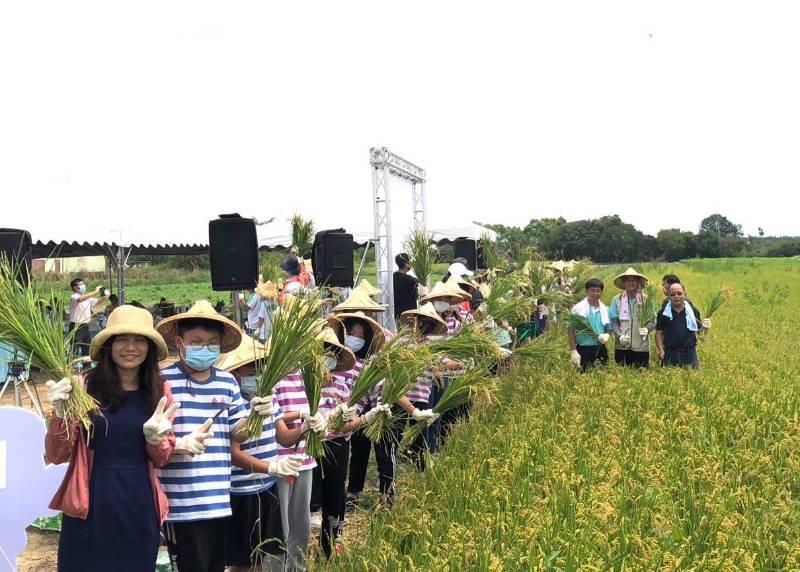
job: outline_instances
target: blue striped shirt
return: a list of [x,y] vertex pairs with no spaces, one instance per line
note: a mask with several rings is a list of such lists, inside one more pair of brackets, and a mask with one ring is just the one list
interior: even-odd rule
[[[274,416],[264,420],[262,434],[257,438],[248,440],[240,445],[242,451],[260,460],[269,462],[278,461],[275,422],[283,417],[283,411],[276,406]],[[231,480],[231,495],[247,495],[256,494],[270,489],[277,481],[276,477],[263,473],[252,472],[234,465],[232,469]]]
[[214,436],[207,441],[208,446],[203,454],[194,456],[174,454],[167,465],[158,470],[159,479],[169,502],[168,522],[183,522],[222,518],[230,515],[231,462],[230,443],[231,434],[239,422],[247,418],[249,410],[241,395],[235,378],[228,372],[214,368],[208,380],[201,382],[190,380],[182,364],[178,363],[161,370],[162,376],[170,386],[174,399],[182,405],[177,411],[173,424],[174,433],[179,438],[187,435],[214,415],[225,405],[231,406],[216,418],[211,428]]

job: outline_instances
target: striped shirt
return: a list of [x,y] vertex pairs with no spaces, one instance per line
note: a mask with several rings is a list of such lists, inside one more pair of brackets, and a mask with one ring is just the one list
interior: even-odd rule
[[432,373],[430,370],[426,370],[422,376],[417,377],[417,384],[404,395],[412,402],[421,402],[428,403],[430,398],[431,388],[434,378]]
[[447,335],[452,334],[456,332],[461,328],[462,324],[458,317],[454,315],[449,315],[446,321],[447,325]]
[[[344,379],[337,374],[332,375],[330,384],[322,387],[319,409],[326,416],[340,404],[348,401],[350,394],[350,387]],[[323,440],[330,440],[346,436],[349,434],[332,431],[329,431]]]
[[207,447],[204,454],[193,456],[174,454],[167,465],[158,470],[158,476],[169,503],[168,522],[184,522],[222,518],[230,515],[231,462],[230,443],[231,434],[237,425],[248,416],[248,406],[241,396],[237,382],[230,373],[213,368],[209,379],[203,382],[190,380],[182,363],[178,362],[160,372],[172,391],[175,401],[181,403],[173,422],[173,429],[177,438],[186,436],[216,414],[225,404],[230,407],[218,416],[211,427],[214,436],[206,442]]
[[[277,460],[277,447],[275,421],[283,417],[283,412],[278,406],[272,417],[265,419],[262,432],[258,438],[250,439],[240,445],[242,451],[262,461],[271,462]],[[277,482],[276,477],[263,473],[252,472],[240,467],[233,465],[231,472],[231,487],[230,494],[235,495],[248,495],[260,493],[269,489]]]
[[[275,387],[275,404],[282,409],[284,414],[291,412],[307,413],[310,411],[300,371],[298,370],[284,377]],[[292,455],[301,455],[303,459],[303,464],[299,470],[303,471],[313,469],[317,464],[314,459],[305,455],[305,439],[301,439],[296,447],[285,448],[278,444],[278,457],[285,457]],[[301,419],[285,423],[289,430],[301,427],[302,423]]]

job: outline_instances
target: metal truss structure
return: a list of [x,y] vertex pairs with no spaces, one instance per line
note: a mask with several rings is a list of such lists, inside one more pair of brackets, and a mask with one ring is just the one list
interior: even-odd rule
[[386,147],[372,147],[370,151],[370,163],[372,171],[375,237],[374,238],[377,280],[378,286],[381,292],[381,302],[384,308],[383,326],[392,331],[397,331],[394,319],[394,303],[393,280],[394,256],[392,252],[392,228],[391,221],[392,207],[390,191],[390,176],[395,175],[411,182],[413,203],[413,229],[426,231],[427,223],[425,191],[426,173],[424,169],[393,153]]

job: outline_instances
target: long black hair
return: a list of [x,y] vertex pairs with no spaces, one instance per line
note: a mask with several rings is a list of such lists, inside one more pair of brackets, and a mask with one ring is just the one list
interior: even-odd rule
[[[125,397],[117,367],[112,358],[112,345],[116,336],[112,336],[102,346],[98,365],[88,373],[86,382],[87,392],[99,402],[102,408],[114,411],[123,404]],[[145,401],[149,410],[154,410],[159,400],[164,394],[164,382],[159,370],[158,359],[158,351],[154,343],[148,339],[148,352],[144,362],[139,366],[138,375],[141,388],[145,390]]]

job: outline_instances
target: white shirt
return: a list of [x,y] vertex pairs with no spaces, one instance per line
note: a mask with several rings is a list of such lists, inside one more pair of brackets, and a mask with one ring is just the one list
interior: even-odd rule
[[258,327],[259,317],[263,305],[261,296],[257,293],[253,292],[250,297],[247,304],[248,308],[247,319],[247,324],[249,328],[254,329]]
[[97,298],[89,298],[81,302],[79,300],[82,294],[76,292],[72,294],[70,299],[69,312],[69,319],[70,323],[79,324],[85,323],[89,321],[91,317],[91,309],[97,304],[98,300]]

